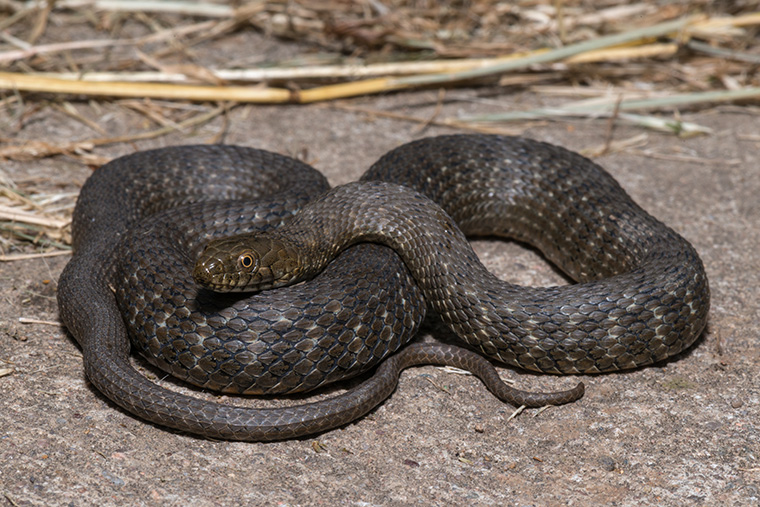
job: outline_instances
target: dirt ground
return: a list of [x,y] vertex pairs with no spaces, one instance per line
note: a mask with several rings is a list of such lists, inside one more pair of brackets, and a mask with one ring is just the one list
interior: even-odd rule
[[[498,402],[472,377],[455,375],[431,366],[404,371],[397,391],[371,414],[343,428],[300,440],[264,444],[211,441],[157,427],[125,413],[101,395],[85,380],[79,348],[60,325],[19,323],[19,317],[57,321],[56,282],[67,256],[0,264],[0,366],[13,372],[0,378],[0,502],[9,505],[381,505],[757,505],[760,501],[760,365],[758,288],[760,284],[760,114],[757,107],[725,106],[683,114],[683,119],[711,127],[713,134],[687,139],[647,131],[642,145],[596,157],[643,207],[692,241],[704,260],[713,296],[707,332],[690,350],[668,362],[626,373],[568,378],[535,375],[501,367],[502,374],[526,389],[561,389],[585,381],[588,391],[580,402],[543,411],[527,410],[510,420],[514,408]],[[95,154],[112,157],[151,147],[211,141],[221,135],[224,142],[305,156],[336,185],[355,179],[384,152],[411,139],[454,131],[347,111],[328,105],[304,106],[242,106],[200,128],[148,141],[98,148]],[[540,285],[567,283],[541,257],[515,243],[478,241],[475,248],[489,269],[514,283]],[[3,161],[0,169],[26,190],[41,189],[76,192],[92,169],[64,156],[29,162]],[[467,115],[544,105],[557,101],[532,92],[480,87],[448,90],[441,116]],[[605,120],[515,126],[516,132],[577,150],[599,147],[608,133]],[[93,130],[61,112],[47,108],[25,118],[16,138],[67,141],[94,137]],[[143,116],[108,101],[77,101],[78,112],[115,136],[147,129]],[[355,99],[351,105],[427,118],[437,112],[438,90]],[[225,42],[253,47],[263,55],[298,54],[299,47],[248,33]],[[639,128],[618,126],[612,139],[625,140],[643,133]],[[135,364],[153,378],[164,376],[138,359]],[[165,378],[161,383],[180,390],[190,389]]]

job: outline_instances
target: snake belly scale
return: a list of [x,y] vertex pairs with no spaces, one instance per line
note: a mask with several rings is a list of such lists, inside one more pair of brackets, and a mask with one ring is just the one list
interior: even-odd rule
[[[359,182],[329,190],[318,171],[292,159],[260,150],[226,146],[175,147],[121,157],[98,170],[85,184],[75,210],[73,228],[75,254],[58,282],[61,318],[82,347],[87,376],[100,391],[129,412],[159,424],[207,436],[243,440],[272,440],[308,434],[341,425],[369,411],[394,390],[400,369],[421,363],[452,364],[472,369],[497,396],[508,401],[533,405],[568,402],[582,395],[582,386],[558,393],[528,393],[502,388],[493,367],[478,354],[450,345],[410,344],[429,304],[464,341],[486,355],[523,368],[554,373],[593,373],[637,367],[672,356],[692,344],[705,325],[710,295],[702,262],[686,240],[639,208],[600,166],[563,148],[521,138],[490,136],[442,136],[406,144],[382,157]],[[131,344],[153,364],[193,384],[226,392],[267,394],[302,391],[379,367],[369,379],[337,398],[283,409],[251,409],[204,401],[159,387],[134,370],[127,359]],[[525,288],[498,281],[481,266],[459,229],[470,235],[500,235],[532,243],[579,284],[561,287]],[[239,248],[224,237],[256,234],[265,281],[257,289],[287,284],[315,274],[311,282],[257,294],[214,294],[192,281],[195,259]],[[195,272],[206,287],[235,291],[252,277],[238,271],[219,286]],[[348,245],[367,240],[391,246],[400,253],[376,244]],[[300,263],[304,251],[317,262]]]

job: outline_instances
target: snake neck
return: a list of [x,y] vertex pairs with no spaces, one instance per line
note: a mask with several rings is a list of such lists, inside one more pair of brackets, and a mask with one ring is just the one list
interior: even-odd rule
[[369,181],[350,183],[333,189],[307,206],[287,225],[271,233],[272,237],[294,249],[302,249],[298,255],[304,264],[303,276],[310,276],[322,270],[338,253],[352,245],[365,242],[383,244],[393,249],[402,259],[422,287],[443,284],[445,279],[455,278],[462,286],[468,285],[466,279],[473,275],[475,280],[499,281],[483,267],[466,238],[454,221],[445,211],[425,196],[404,186],[386,182]]

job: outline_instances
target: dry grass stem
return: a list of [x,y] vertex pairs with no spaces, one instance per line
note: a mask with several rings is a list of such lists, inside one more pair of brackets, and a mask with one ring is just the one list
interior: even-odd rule
[[156,83],[136,83],[118,82],[102,83],[61,79],[0,72],[0,89],[94,96],[146,98],[157,98],[177,100],[204,101],[225,101],[267,103],[283,103],[291,101],[291,92],[283,89],[233,86],[228,87],[208,86],[175,85]]
[[510,421],[516,417],[526,409],[526,405],[522,405],[519,407],[514,411],[512,413],[507,419],[505,422],[509,422]]
[[24,324],[38,324],[54,326],[58,327],[62,327],[63,323],[56,321],[52,321],[36,319],[23,317],[19,317],[17,322]]
[[10,222],[21,223],[35,225],[57,229],[61,229],[69,224],[69,219],[46,216],[42,215],[37,212],[29,212],[0,204],[0,220],[4,220]]
[[156,12],[182,14],[189,16],[201,16],[223,18],[235,15],[235,9],[229,6],[218,4],[202,2],[188,2],[169,0],[158,2],[147,0],[60,0],[55,3],[57,8],[71,8],[92,7],[98,10],[107,11],[134,12]]
[[139,41],[132,39],[126,40],[95,40],[73,41],[36,46],[29,46],[22,49],[7,51],[0,53],[0,63],[8,63],[16,60],[29,59],[36,56],[48,53],[53,53],[64,52],[79,49],[93,49],[124,45],[134,45]]
[[[746,89],[669,95],[663,97],[623,100],[606,98],[589,101],[582,101],[555,108],[544,108],[474,116],[459,119],[459,121],[486,122],[500,122],[533,119],[547,119],[570,116],[575,117],[605,117],[613,113],[616,109],[620,111],[670,109],[697,104],[708,104],[760,98],[760,87]],[[689,130],[702,131],[704,127],[694,126],[689,126]],[[628,116],[635,119],[637,123],[641,121],[641,117]],[[681,126],[677,130],[682,131]]]
[[741,164],[742,161],[737,159],[711,159],[682,155],[656,153],[649,150],[628,150],[629,153],[644,157],[665,160],[683,162],[691,164],[708,165],[722,164],[725,165],[736,165]]
[[[400,76],[454,72],[489,66],[519,57],[516,54],[505,57],[495,58],[480,58],[365,64],[360,62],[337,65],[327,65],[281,66],[245,69],[226,69],[210,70],[216,79],[233,82],[307,81],[342,78],[351,79],[384,76]],[[194,81],[193,76],[182,73],[144,71],[136,72],[38,73],[37,76],[73,80],[79,79],[96,82],[111,82],[115,81],[134,82],[164,82],[181,83]]]
[[52,257],[64,255],[71,255],[71,250],[58,250],[47,252],[40,253],[22,254],[14,254],[0,255],[0,262],[12,262],[17,261]]

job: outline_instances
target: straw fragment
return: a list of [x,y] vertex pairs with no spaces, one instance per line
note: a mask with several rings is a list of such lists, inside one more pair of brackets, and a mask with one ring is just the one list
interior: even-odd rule
[[70,248],[63,250],[56,250],[47,252],[39,253],[20,254],[16,254],[0,255],[0,262],[11,262],[34,259],[54,257],[58,256],[67,255],[71,255],[72,252]]
[[553,108],[541,108],[484,115],[478,115],[460,118],[459,121],[470,122],[500,122],[533,119],[546,119],[563,116],[590,116],[597,117],[610,115],[616,110],[620,111],[666,109],[697,104],[707,104],[760,98],[760,86],[737,90],[715,91],[682,94],[673,94],[655,98],[624,100],[583,101]]
[[0,72],[0,89],[98,96],[144,98],[160,98],[178,100],[205,101],[226,101],[268,103],[285,103],[291,101],[292,92],[282,89],[261,87],[217,86],[199,86],[118,82],[100,83],[79,80],[78,81],[27,75],[15,73]]

